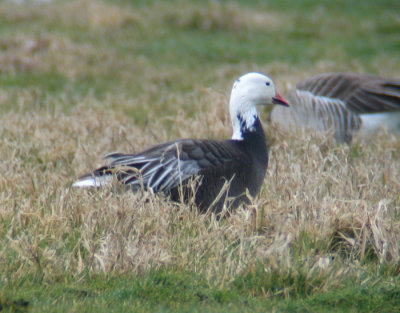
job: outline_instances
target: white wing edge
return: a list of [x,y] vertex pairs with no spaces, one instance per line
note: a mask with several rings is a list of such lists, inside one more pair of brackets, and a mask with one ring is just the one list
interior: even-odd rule
[[112,180],[112,176],[110,175],[106,175],[108,176],[94,177],[90,177],[84,178],[73,183],[72,186],[78,188],[100,187],[101,187],[105,186],[109,184],[110,184]]

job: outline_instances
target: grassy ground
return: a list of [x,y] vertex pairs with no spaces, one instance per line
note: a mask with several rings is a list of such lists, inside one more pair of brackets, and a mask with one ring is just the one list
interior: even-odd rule
[[52,1],[42,4],[32,0],[20,5],[11,0],[0,3],[0,310],[43,312],[87,311],[110,312],[132,311],[187,312],[213,311],[248,312],[280,311],[295,312],[397,312],[400,307],[400,142],[398,137],[380,133],[368,141],[336,146],[329,137],[304,134],[296,136],[272,128],[268,123],[268,112],[261,112],[270,145],[270,165],[261,194],[250,207],[241,208],[225,219],[202,215],[186,205],[172,203],[151,194],[111,194],[108,190],[89,192],[71,189],[71,183],[80,175],[101,164],[103,154],[113,151],[137,151],[155,143],[182,137],[225,138],[231,135],[226,101],[233,81],[241,74],[254,70],[272,74],[282,94],[299,79],[327,71],[361,71],[395,78],[400,67],[400,3],[396,1],[252,1],[222,2],[150,1]]

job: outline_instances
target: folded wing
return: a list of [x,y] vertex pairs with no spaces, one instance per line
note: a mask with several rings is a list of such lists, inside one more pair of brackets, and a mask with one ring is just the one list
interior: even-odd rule
[[297,90],[303,91],[307,91],[317,97],[323,97],[340,100],[344,103],[346,108],[357,114],[385,112],[400,110],[400,79],[386,79],[375,75],[355,73],[327,73],[321,75],[315,76],[297,85]]
[[172,189],[185,182],[189,179],[197,175],[201,175],[207,172],[224,170],[225,172],[229,172],[229,167],[234,173],[234,166],[226,166],[234,161],[239,157],[238,152],[229,141],[199,140],[187,139],[170,142],[153,147],[138,154],[127,154],[113,153],[106,156],[110,163],[109,165],[102,167],[89,174],[83,176],[73,185],[77,187],[101,186],[110,181],[114,177],[121,183],[135,190],[145,187],[151,188],[155,193],[160,191],[167,193]]

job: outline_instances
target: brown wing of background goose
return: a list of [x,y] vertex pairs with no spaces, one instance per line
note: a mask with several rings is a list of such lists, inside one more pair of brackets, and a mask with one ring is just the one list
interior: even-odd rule
[[346,104],[346,108],[357,114],[383,112],[400,110],[400,80],[392,79],[386,79],[372,74],[352,73],[327,73],[315,76],[296,85],[297,90],[310,91],[313,95],[341,100]]
[[394,132],[399,131],[400,125],[400,80],[394,79],[386,79],[375,75],[355,73],[327,73],[318,75],[297,84],[296,88],[290,90],[286,96],[291,106],[287,111],[276,107],[272,110],[271,117],[272,122],[290,130],[298,128],[307,129],[312,129],[318,132],[331,130],[338,142],[350,142],[356,133],[371,134],[382,127]]

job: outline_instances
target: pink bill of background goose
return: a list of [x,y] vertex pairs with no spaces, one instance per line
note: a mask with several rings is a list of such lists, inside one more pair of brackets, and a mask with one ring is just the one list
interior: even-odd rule
[[[150,188],[155,192],[162,192],[174,201],[179,201],[183,194],[183,199],[187,201],[191,193],[190,181],[197,177],[196,191],[194,195],[195,204],[204,212],[209,208],[216,212],[221,212],[225,201],[230,208],[236,208],[240,203],[248,201],[246,190],[253,197],[257,196],[263,183],[268,163],[268,152],[266,138],[258,114],[257,105],[270,105],[277,104],[288,106],[287,101],[276,91],[273,81],[268,77],[259,73],[248,73],[239,78],[234,84],[231,93],[229,107],[233,130],[232,139],[223,141],[192,139],[183,139],[160,144],[138,153],[132,154],[112,153],[105,157],[111,163],[81,177],[72,186],[77,187],[100,187],[116,181],[134,191],[144,188]],[[223,189],[229,181],[229,189]]]
[[356,134],[361,137],[370,136],[381,128],[385,128],[389,133],[400,132],[400,79],[386,79],[375,75],[355,73],[326,73],[311,78],[301,82],[285,96],[290,104],[290,108],[285,110],[275,107],[271,113],[271,123],[292,131],[297,129],[311,129],[317,131],[332,131],[337,142],[350,142]]

